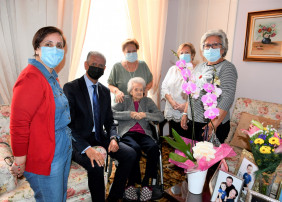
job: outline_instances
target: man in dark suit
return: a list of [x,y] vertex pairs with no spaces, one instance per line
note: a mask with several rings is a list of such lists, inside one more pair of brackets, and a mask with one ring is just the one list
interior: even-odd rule
[[92,51],[88,53],[87,60],[84,64],[86,72],[86,74],[80,78],[65,84],[63,90],[69,101],[71,116],[71,122],[69,126],[71,128],[73,137],[73,160],[84,167],[88,173],[88,184],[93,202],[105,201],[104,169],[103,167],[105,163],[105,157],[92,146],[101,146],[107,149],[110,155],[119,161],[119,165],[116,171],[114,180],[107,201],[118,201],[122,199],[126,182],[136,157],[136,154],[132,148],[120,142],[117,134],[116,129],[113,125],[113,116],[111,108],[110,90],[98,82],[99,77],[103,75],[105,67],[106,61],[105,57],[101,53]]

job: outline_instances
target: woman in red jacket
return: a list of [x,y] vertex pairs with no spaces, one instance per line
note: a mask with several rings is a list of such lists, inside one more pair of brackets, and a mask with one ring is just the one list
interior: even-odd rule
[[70,168],[72,148],[71,143],[71,132],[67,125],[70,123],[70,115],[68,102],[58,82],[58,76],[54,68],[60,64],[64,56],[64,48],[66,44],[62,31],[55,27],[43,27],[37,31],[33,38],[32,42],[35,53],[35,59],[29,59],[27,67],[20,74],[13,88],[13,97],[11,107],[11,114],[10,125],[11,141],[14,158],[14,162],[11,168],[11,173],[15,176],[20,177],[24,175],[34,191],[36,201],[66,201],[67,185],[68,176]]

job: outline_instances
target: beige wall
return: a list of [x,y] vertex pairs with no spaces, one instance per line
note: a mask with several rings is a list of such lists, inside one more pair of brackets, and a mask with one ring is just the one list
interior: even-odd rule
[[[282,63],[256,62],[247,62],[243,61],[243,57],[245,37],[247,16],[248,12],[282,8],[282,0],[239,0],[238,6],[238,10],[236,22],[233,53],[232,56],[232,61],[236,67],[239,75],[236,94],[236,98],[239,97],[246,97],[266,101],[278,103],[282,104]],[[282,26],[280,30],[282,33]]]
[[[177,59],[171,53],[170,49],[177,50],[179,44],[187,41],[192,42],[197,49],[196,60],[201,61],[199,53],[199,46],[200,38],[205,31],[209,29],[220,28],[224,30],[228,36],[230,47],[226,58],[232,62],[236,66],[238,73],[238,81],[237,85],[236,98],[241,97],[246,97],[271,102],[282,103],[282,63],[243,62],[243,56],[247,15],[248,12],[255,11],[282,8],[282,0],[170,0],[169,5],[166,38],[164,52],[161,81],[163,80],[170,66],[174,64]],[[168,128],[166,125],[164,129],[164,134],[168,134]],[[178,27],[183,24],[183,20],[187,22],[187,26]],[[161,103],[161,109],[164,109],[164,100]]]

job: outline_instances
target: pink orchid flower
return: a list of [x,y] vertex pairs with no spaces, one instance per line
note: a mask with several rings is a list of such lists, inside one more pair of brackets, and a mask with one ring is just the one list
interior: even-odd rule
[[181,72],[182,76],[185,81],[187,81],[187,80],[191,75],[191,71],[188,69],[182,69]]
[[212,119],[216,118],[219,114],[219,109],[217,108],[210,108],[204,112],[204,115],[206,119]]
[[209,93],[213,92],[215,89],[214,85],[210,83],[207,83],[203,85],[204,90]]
[[250,125],[248,130],[242,129],[241,130],[242,132],[250,136],[251,138],[255,133],[256,135],[256,132],[260,130],[259,128],[251,124],[252,125]]
[[215,101],[217,101],[217,96],[215,94],[207,93],[207,94],[202,96],[201,101],[202,101],[204,105],[211,106],[212,106]]
[[185,69],[186,65],[186,61],[184,60],[180,60],[176,62],[176,66],[180,69],[182,70]]
[[183,83],[182,88],[183,91],[188,95],[192,93],[195,93],[197,88],[195,83],[194,83],[190,81]]

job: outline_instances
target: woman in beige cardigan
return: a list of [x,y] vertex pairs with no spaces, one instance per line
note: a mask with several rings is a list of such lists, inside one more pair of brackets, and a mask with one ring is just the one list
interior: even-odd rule
[[163,121],[164,117],[162,113],[151,99],[147,97],[143,97],[146,86],[144,79],[140,77],[136,77],[129,80],[128,85],[128,91],[129,95],[124,96],[124,102],[115,104],[113,107],[113,115],[115,119],[119,121],[118,133],[121,137],[121,141],[134,149],[138,157],[132,170],[128,182],[128,186],[125,191],[126,198],[130,200],[137,200],[138,198],[135,186],[135,183],[138,183],[138,177],[140,172],[139,163],[141,151],[145,152],[147,156],[147,160],[145,174],[141,184],[142,186],[140,193],[140,201],[147,201],[151,199],[152,195],[152,190],[149,186],[149,178],[156,178],[157,172],[157,164],[159,155],[160,155],[158,146],[152,136],[152,132],[150,129],[149,121],[156,121],[160,122]]

